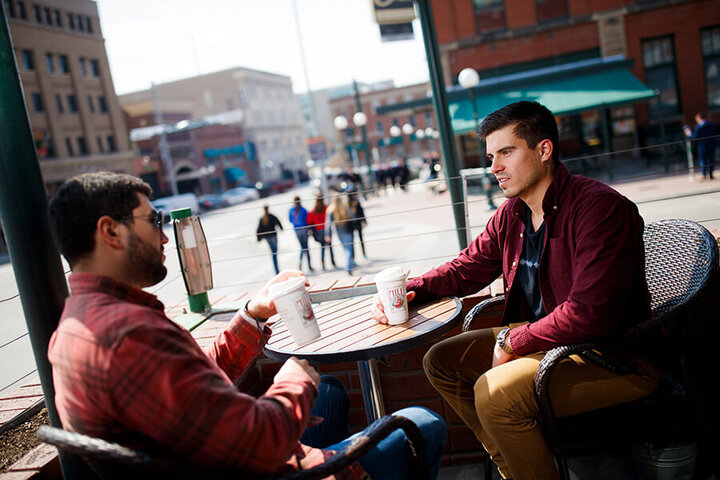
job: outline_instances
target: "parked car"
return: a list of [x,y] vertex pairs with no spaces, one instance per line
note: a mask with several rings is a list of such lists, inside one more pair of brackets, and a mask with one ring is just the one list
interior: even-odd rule
[[172,210],[184,208],[190,208],[194,215],[200,213],[200,207],[197,196],[193,193],[184,193],[155,199],[151,201],[152,204],[156,210],[162,210],[165,224],[170,221],[170,213]]
[[255,188],[243,187],[238,187],[228,190],[222,194],[222,198],[223,198],[227,205],[233,205],[257,199],[259,198],[259,192]]
[[291,189],[295,186],[294,180],[290,179],[283,179],[279,180],[271,180],[263,182],[257,182],[254,187],[258,190],[260,197],[266,197],[272,194],[277,193],[282,193]]
[[213,193],[211,194],[206,194],[199,197],[198,199],[200,207],[203,211],[207,211],[223,207],[227,205],[225,200],[221,194]]

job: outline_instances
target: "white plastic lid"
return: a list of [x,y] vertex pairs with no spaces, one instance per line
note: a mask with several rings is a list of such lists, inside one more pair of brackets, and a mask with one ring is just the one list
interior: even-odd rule
[[274,299],[288,294],[302,287],[303,289],[305,286],[305,278],[301,276],[291,278],[285,281],[274,284],[269,287],[268,294],[269,298]]
[[375,281],[383,281],[381,282],[393,281],[404,277],[405,275],[402,270],[401,266],[393,266],[385,269],[378,273],[375,277]]

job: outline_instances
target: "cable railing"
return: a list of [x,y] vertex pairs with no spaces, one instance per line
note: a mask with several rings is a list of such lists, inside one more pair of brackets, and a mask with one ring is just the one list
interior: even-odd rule
[[[614,182],[636,181],[661,175],[675,175],[689,172],[685,157],[676,151],[668,161],[662,164],[662,169],[638,169],[615,178]],[[635,155],[639,152],[644,152],[666,148],[676,148],[680,145],[686,145],[686,140],[667,142],[657,145],[592,154],[563,160],[564,165],[573,170],[587,160],[608,158],[610,156]],[[394,210],[371,213],[355,220],[383,220],[390,222],[397,218],[407,218],[412,214],[434,212],[441,209],[449,209],[462,202],[445,201],[441,203],[424,205],[420,208],[401,208]],[[456,233],[457,227],[444,228],[385,236],[378,236],[364,239],[365,244],[376,245],[385,242],[401,242],[411,238],[419,238]],[[413,265],[424,268],[431,262],[448,260],[457,256],[457,247],[453,246],[444,255],[434,251],[432,256],[414,256],[402,259],[402,263],[410,269]],[[266,252],[213,259],[214,264],[240,263],[259,258],[271,259],[271,253]],[[230,211],[205,213],[203,217],[208,219],[236,215],[259,210],[256,206],[235,208]],[[265,281],[232,282],[214,286],[217,289],[237,289],[250,290],[264,284]],[[150,292],[156,295],[165,291],[170,286],[176,287],[183,273],[175,270],[170,277]],[[252,227],[249,231],[217,240],[209,239],[208,245],[212,247],[224,242],[252,238],[257,235]],[[415,189],[418,184],[425,185],[439,184],[451,181],[460,181],[462,177],[458,176],[449,179],[442,177],[412,183]],[[28,332],[24,332],[0,345],[0,355],[8,347],[28,336]],[[397,260],[388,260],[379,258],[371,262],[371,269],[397,264]],[[468,198],[467,205],[471,207],[487,203],[486,199],[478,195],[478,198]],[[299,255],[301,248],[281,249],[276,255]],[[279,209],[292,206],[292,201],[273,202],[269,207]],[[485,228],[486,222],[475,222],[467,225],[464,229],[476,230]],[[31,375],[34,370],[0,389],[1,393]],[[684,197],[707,194],[708,191],[682,193],[672,198]],[[701,224],[707,224],[720,221],[720,218],[711,217],[695,221]],[[665,198],[637,200],[636,204],[645,204],[665,200]],[[17,300],[20,295],[14,294],[0,300],[0,304]],[[344,247],[336,235],[332,235],[333,241],[331,248]],[[325,200],[337,196],[344,196],[348,194],[341,192],[324,195]],[[658,159],[636,159],[635,162],[653,162],[658,166]],[[369,194],[371,189],[354,192],[360,196]],[[316,251],[324,247],[318,243],[310,248]],[[393,196],[377,197],[392,200]],[[306,228],[313,228],[318,225],[310,225]],[[286,231],[292,232],[292,225]],[[720,191],[720,182],[716,190]],[[447,245],[456,245],[454,241]],[[170,251],[176,247],[169,247]],[[388,190],[393,188],[387,185]]]

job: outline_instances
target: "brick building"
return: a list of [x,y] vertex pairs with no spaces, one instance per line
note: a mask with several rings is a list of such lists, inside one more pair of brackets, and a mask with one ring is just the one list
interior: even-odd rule
[[116,98],[99,21],[96,2],[89,0],[45,0],[34,2],[23,0],[3,0],[4,10],[9,26],[43,178],[49,192],[73,175],[86,171],[109,170],[135,174],[133,160],[121,111]]
[[[720,116],[720,10],[714,0],[602,0],[591,2],[576,0],[450,0],[433,3],[433,12],[448,95],[451,118],[463,166],[478,166],[483,152],[474,135],[473,108],[482,117],[494,109],[517,100],[528,99],[542,101],[556,114],[560,131],[560,153],[565,160],[610,152],[626,152],[614,158],[645,157],[649,163],[657,157],[680,162],[684,156],[682,124],[692,124],[695,112],[706,111],[717,121]],[[481,82],[473,89],[474,103],[470,100],[468,92],[458,85],[458,75],[465,67],[479,71]],[[416,112],[431,108],[428,100],[416,100],[380,108],[379,113],[384,115],[409,109]],[[651,146],[669,142],[666,150]]]
[[[430,87],[428,83],[399,87],[383,84],[381,88],[374,89],[369,85],[359,85],[358,97],[363,111],[367,117],[366,132],[373,163],[385,162],[404,157],[419,157],[425,152],[439,149],[438,141],[434,133],[437,126],[434,114],[430,108],[415,111],[410,109],[388,113],[378,113],[378,108],[410,102],[427,99]],[[336,142],[341,145],[356,145],[360,164],[365,165],[365,152],[362,146],[361,130],[352,125],[352,116],[358,111],[354,92],[340,96],[331,98],[329,102],[332,118],[342,115],[349,119],[349,128],[341,132],[335,131]],[[402,128],[406,124],[412,126],[412,134],[402,133]],[[401,128],[401,133],[397,136],[397,129],[393,129],[394,136],[390,133],[393,126]],[[405,127],[409,131],[411,127]]]
[[591,2],[572,0],[451,0],[444,4],[434,3],[433,12],[448,84],[457,84],[457,74],[465,67],[476,68],[482,79],[566,64],[580,60],[620,55],[633,61],[628,70],[651,89],[659,91],[659,97],[650,101],[610,108],[607,112],[597,109],[586,110],[561,121],[570,125],[570,131],[578,136],[576,148],[566,151],[568,157],[589,152],[588,142],[594,143],[594,124],[605,113],[611,121],[610,142],[609,149],[616,150],[632,145],[621,138],[633,133],[632,146],[640,147],[659,142],[663,123],[668,141],[681,137],[681,125],[691,122],[696,111],[709,111],[711,117],[720,115],[720,12],[713,0],[602,0]]

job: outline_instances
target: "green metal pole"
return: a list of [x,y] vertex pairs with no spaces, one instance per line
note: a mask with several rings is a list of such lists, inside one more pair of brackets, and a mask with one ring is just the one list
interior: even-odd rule
[[[368,186],[372,193],[375,194],[374,178],[371,166],[371,161],[370,150],[367,138],[367,134],[366,125],[360,126],[364,151],[365,153],[365,158],[368,171],[368,178],[367,180]],[[363,112],[356,80],[353,79],[354,96],[356,105],[356,112]]]
[[449,116],[447,97],[443,77],[442,68],[430,2],[430,0],[416,0],[418,14],[422,29],[425,49],[429,67],[430,81],[433,93],[432,98],[433,106],[437,117],[441,148],[443,155],[448,186],[450,193],[454,216],[459,247],[463,250],[467,245],[466,226],[462,194],[462,184],[460,176],[453,132]]
[[[0,89],[4,102],[0,110],[0,219],[4,228],[10,256],[49,417],[52,426],[61,427],[61,423],[55,406],[51,367],[47,357],[47,350],[50,338],[57,326],[68,291],[59,254],[52,240],[50,231],[46,193],[38,162],[9,30],[4,4],[0,5]],[[96,478],[78,457],[61,454],[61,465],[65,479]]]

